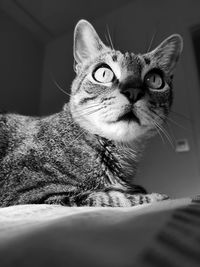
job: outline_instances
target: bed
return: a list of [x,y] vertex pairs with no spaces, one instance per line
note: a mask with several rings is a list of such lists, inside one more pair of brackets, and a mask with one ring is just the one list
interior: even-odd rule
[[50,205],[25,205],[8,207],[0,209],[0,267],[32,267],[34,266],[41,267],[47,266],[50,267],[83,266],[102,267],[106,266],[125,267],[141,266],[164,267],[186,267],[200,266],[200,197],[188,198],[170,200],[128,208],[102,208],[80,207],[74,208]]

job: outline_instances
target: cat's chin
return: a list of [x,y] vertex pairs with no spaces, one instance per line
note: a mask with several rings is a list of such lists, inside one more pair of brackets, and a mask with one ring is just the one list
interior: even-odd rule
[[137,118],[132,112],[131,114],[127,113],[124,115],[120,116],[114,120],[104,121],[93,115],[92,118],[90,117],[85,118],[84,120],[82,116],[74,116],[74,120],[84,129],[88,131],[89,133],[100,136],[113,141],[127,143],[131,143],[132,141],[140,139],[145,136],[150,129],[150,127],[146,125],[141,125],[139,118]]
[[147,130],[147,128],[146,127],[142,127],[135,121],[130,121],[123,120],[113,123],[102,123],[101,128],[101,130],[99,134],[103,137],[107,138],[107,139],[119,142],[129,143],[140,138],[146,134]]

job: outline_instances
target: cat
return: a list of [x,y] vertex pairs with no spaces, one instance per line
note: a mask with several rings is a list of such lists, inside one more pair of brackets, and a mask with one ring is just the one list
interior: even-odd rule
[[158,132],[161,124],[164,123],[169,113],[173,98],[172,83],[174,70],[182,50],[183,44],[182,37],[177,34],[171,35],[152,51],[144,54],[124,53],[106,45],[102,42],[92,25],[87,20],[80,20],[77,24],[74,31],[74,55],[76,76],[72,84],[70,99],[59,113],[43,117],[33,117],[7,113],[0,113],[0,207],[23,204],[54,204],[72,206],[130,207],[135,205],[168,199],[168,196],[157,193],[148,194],[143,187],[134,184],[137,166],[142,154],[147,140]]

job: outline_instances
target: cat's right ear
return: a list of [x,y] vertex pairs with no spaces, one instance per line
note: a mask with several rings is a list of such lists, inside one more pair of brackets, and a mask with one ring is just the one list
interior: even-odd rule
[[108,49],[103,43],[100,39],[98,35],[93,27],[88,21],[84,20],[80,20],[77,24],[74,31],[74,58],[77,64],[82,64],[84,61],[89,59],[97,55],[105,49]]

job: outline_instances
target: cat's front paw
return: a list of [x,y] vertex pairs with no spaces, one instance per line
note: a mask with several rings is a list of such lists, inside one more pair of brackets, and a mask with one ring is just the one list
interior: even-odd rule
[[165,194],[156,193],[153,193],[145,195],[148,197],[150,202],[161,201],[165,200],[170,199],[169,196],[168,196]]
[[125,194],[126,198],[131,202],[131,206],[133,206],[145,204],[149,204],[155,202],[162,201],[170,198],[167,195],[163,194],[156,193],[152,193],[150,194]]
[[166,195],[157,193],[147,194],[131,194],[114,190],[111,190],[106,192],[102,191],[97,192],[93,192],[87,195],[87,197],[83,198],[81,204],[82,205],[88,206],[105,207],[130,207],[138,205],[151,203],[164,200],[170,198]]
[[85,200],[83,204],[88,206],[105,207],[131,207],[132,205],[131,201],[128,198],[124,193],[118,191],[113,190],[106,192],[102,191],[96,192],[91,193]]

